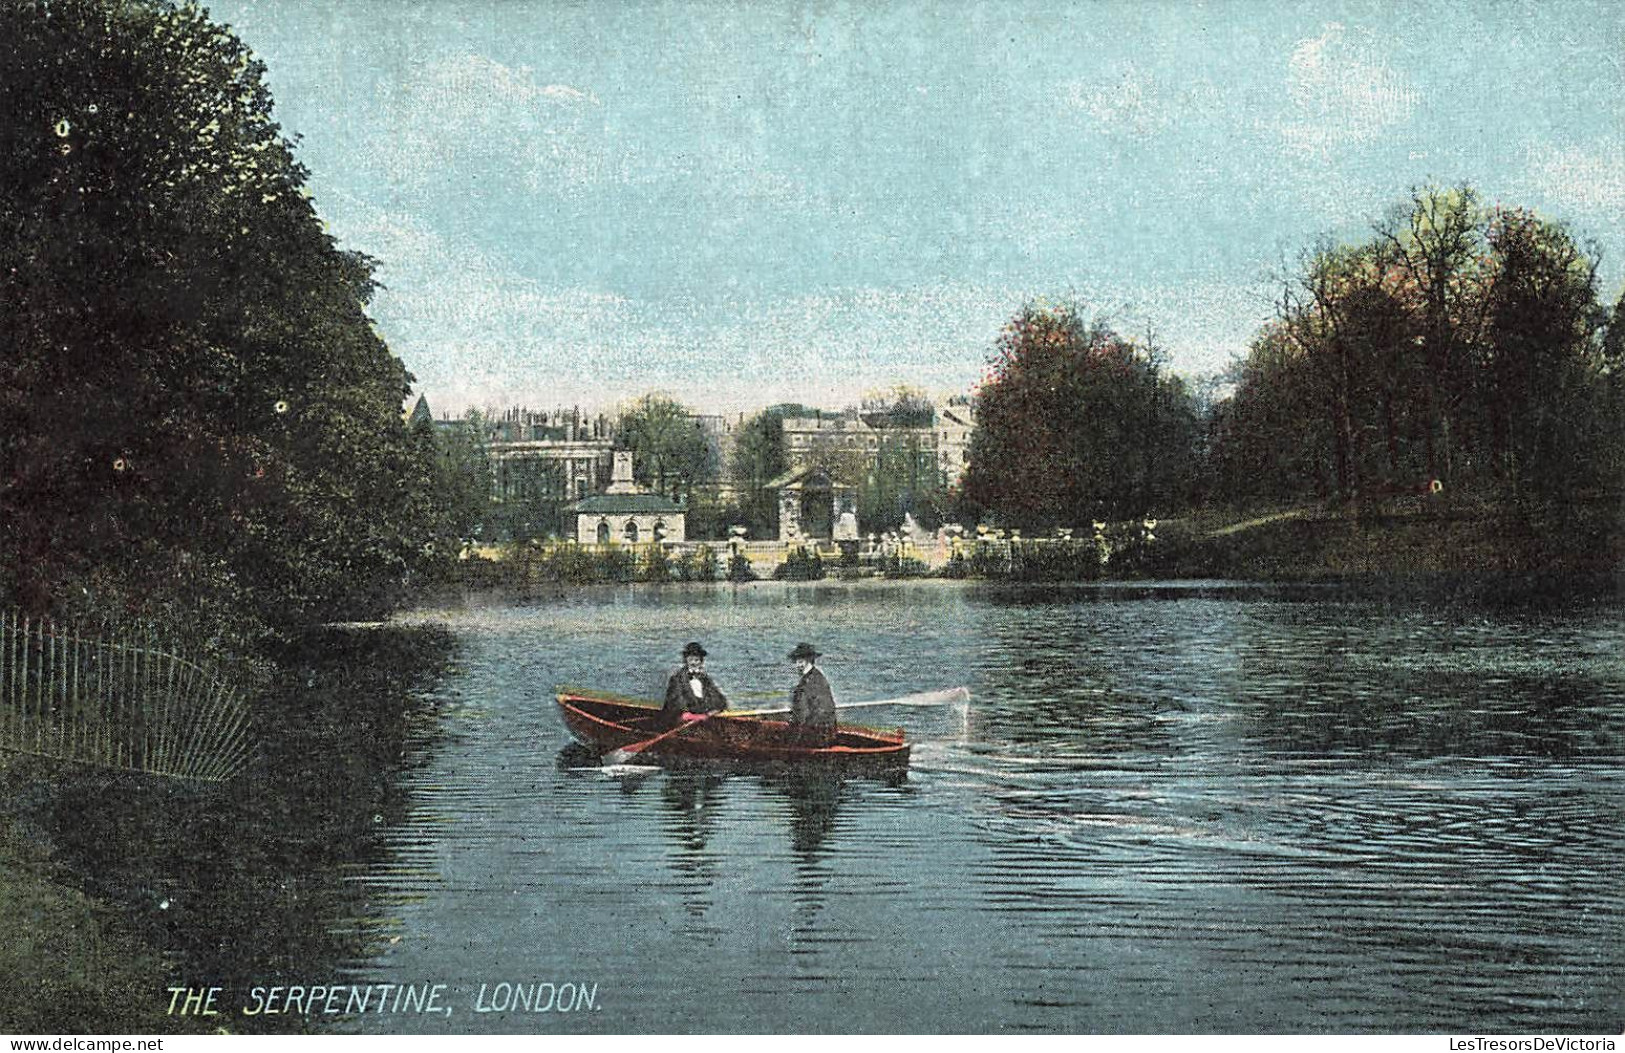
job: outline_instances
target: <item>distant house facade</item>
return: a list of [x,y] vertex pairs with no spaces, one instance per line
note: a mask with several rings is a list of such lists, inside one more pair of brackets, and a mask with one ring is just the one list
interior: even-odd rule
[[430,419],[439,433],[461,435],[478,444],[489,468],[489,510],[482,525],[482,536],[489,541],[524,540],[567,534],[573,525],[567,510],[575,502],[598,491],[610,478],[614,438],[608,417],[584,414],[577,408],[541,412],[515,407],[497,416],[471,413],[463,418],[433,420],[426,400],[421,395],[408,417],[409,425]]
[[486,445],[493,469],[492,496],[496,503],[544,501],[562,506],[597,491],[610,469],[614,442],[609,423],[605,417],[585,417],[575,410],[546,413],[514,409],[501,419],[486,421]]
[[936,406],[929,422],[902,424],[888,421],[884,414],[861,414],[855,411],[785,419],[782,426],[786,459],[793,470],[815,464],[841,464],[874,467],[884,454],[907,450],[915,455],[927,478],[934,470],[937,483],[947,485],[957,480],[968,460],[970,438],[976,425],[969,399],[957,398]]
[[966,468],[975,421],[969,399],[961,397],[911,411],[905,418],[882,412],[857,412],[786,418],[782,424],[785,455],[791,470],[766,485],[775,492],[779,521],[780,539],[840,538],[877,527],[855,522],[861,494],[865,514],[881,520],[880,529],[905,519],[930,495],[958,482]]
[[654,542],[682,542],[686,540],[686,513],[680,505],[663,495],[639,487],[633,480],[632,454],[628,451],[615,451],[613,455],[612,479],[605,492],[584,497],[572,506],[576,541],[585,544],[640,544]]
[[933,428],[936,438],[936,451],[939,470],[945,485],[954,485],[962,479],[969,462],[970,445],[975,428],[974,407],[968,398],[960,398],[939,406]]
[[782,423],[783,444],[787,461],[794,468],[802,467],[832,452],[839,451],[863,452],[877,449],[879,437],[875,429],[866,424],[856,413],[826,414],[811,417],[786,417]]

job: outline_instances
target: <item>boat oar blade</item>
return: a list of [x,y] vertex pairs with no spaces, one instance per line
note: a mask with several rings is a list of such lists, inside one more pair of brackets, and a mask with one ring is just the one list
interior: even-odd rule
[[952,688],[921,693],[888,700],[854,704],[861,706],[865,705],[872,706],[886,705],[901,706],[931,706],[952,704],[969,700],[970,693],[967,687],[960,686]]
[[602,758],[612,767],[626,765],[632,757],[666,739],[704,723],[712,714],[706,713],[691,721],[686,721],[649,739],[610,751]]
[[[837,703],[835,709],[840,710],[885,707],[931,707],[967,703],[971,696],[967,687],[960,686],[952,688],[925,692],[891,698],[866,701]],[[778,714],[791,712],[789,706],[733,712],[734,716],[754,716]]]
[[565,770],[574,773],[592,774],[603,777],[626,778],[636,778],[646,776],[663,770],[658,766],[633,764],[606,764],[594,767],[573,767]]

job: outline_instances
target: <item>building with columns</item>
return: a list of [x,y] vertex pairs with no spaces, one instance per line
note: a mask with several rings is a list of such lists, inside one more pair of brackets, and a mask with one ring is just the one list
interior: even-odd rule
[[544,498],[563,505],[596,492],[610,466],[613,443],[612,431],[606,418],[585,416],[576,410],[542,413],[524,410],[510,410],[502,419],[486,421],[486,449],[492,467],[493,501],[503,503]]

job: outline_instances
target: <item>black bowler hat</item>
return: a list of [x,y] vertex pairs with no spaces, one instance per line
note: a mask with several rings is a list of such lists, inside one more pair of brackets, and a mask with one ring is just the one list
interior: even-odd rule
[[682,654],[683,657],[697,656],[702,658],[706,657],[707,653],[705,649],[697,642],[690,642],[685,645]]
[[808,643],[803,642],[797,644],[795,648],[789,653],[788,657],[793,660],[798,659],[816,660],[821,654]]

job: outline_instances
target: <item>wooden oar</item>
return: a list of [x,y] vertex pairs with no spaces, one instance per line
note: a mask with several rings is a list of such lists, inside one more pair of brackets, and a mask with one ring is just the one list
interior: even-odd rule
[[[887,706],[935,706],[948,704],[969,699],[970,695],[968,688],[962,686],[953,688],[886,699],[858,702],[838,703],[834,706],[838,710]],[[739,711],[735,710],[723,711],[724,716],[753,716],[779,714],[791,712],[791,707],[782,707]]]
[[604,755],[604,760],[611,766],[624,766],[631,757],[664,740],[679,733],[692,728],[708,720],[714,714],[706,713],[691,721],[687,721],[646,740],[613,750]]

